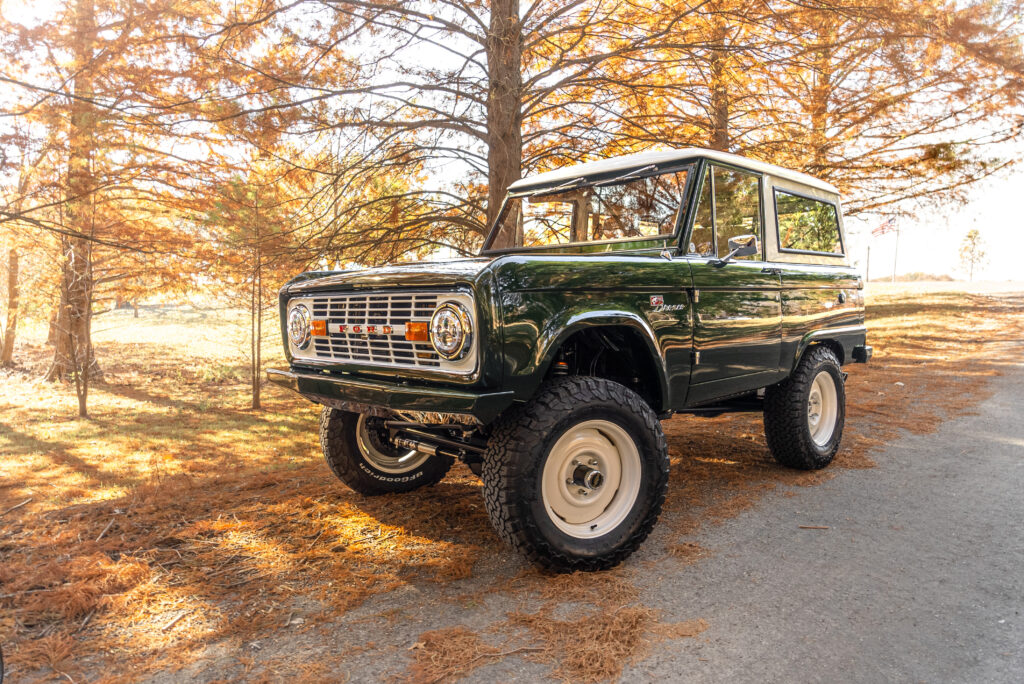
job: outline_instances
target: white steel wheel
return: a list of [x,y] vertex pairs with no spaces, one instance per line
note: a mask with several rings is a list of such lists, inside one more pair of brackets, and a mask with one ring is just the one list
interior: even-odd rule
[[784,381],[766,388],[764,402],[764,421],[766,441],[774,459],[782,465],[803,470],[813,470],[825,467],[833,460],[839,448],[845,420],[845,391],[843,374],[836,353],[827,346],[819,345],[806,351],[791,375]]
[[807,421],[812,441],[819,446],[823,446],[829,443],[832,438],[836,425],[838,413],[838,394],[833,376],[827,370],[822,370],[815,376],[810,389],[807,402]]
[[401,474],[416,470],[429,458],[429,454],[413,450],[403,450],[395,448],[388,441],[382,418],[370,417],[365,414],[359,414],[356,426],[356,442],[362,456],[377,469],[383,472],[393,474]]
[[642,466],[637,444],[621,426],[606,420],[589,420],[575,425],[563,434],[550,449],[542,473],[542,495],[545,508],[553,524],[564,533],[579,539],[597,538],[612,531],[626,519],[635,505],[641,485]]
[[334,475],[353,490],[367,496],[409,492],[424,486],[436,484],[444,477],[453,463],[452,457],[438,454],[431,456],[419,452],[396,448],[391,442],[385,419],[377,417],[368,417],[352,412],[324,407],[320,419],[320,442],[327,464]]

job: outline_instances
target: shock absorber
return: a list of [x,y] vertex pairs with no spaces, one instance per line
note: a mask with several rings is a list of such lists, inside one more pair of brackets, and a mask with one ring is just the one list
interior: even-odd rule
[[397,437],[392,441],[398,448],[413,450],[431,455],[440,455],[447,456],[458,459],[461,456],[453,449],[447,449],[439,445],[433,444],[426,442],[401,437]]

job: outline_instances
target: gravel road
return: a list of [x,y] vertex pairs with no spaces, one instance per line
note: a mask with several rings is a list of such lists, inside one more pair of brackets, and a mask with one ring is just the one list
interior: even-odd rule
[[[741,514],[718,525],[703,525],[694,540],[710,554],[690,566],[665,557],[656,534],[627,564],[628,578],[640,588],[639,603],[660,609],[665,622],[705,619],[710,627],[698,637],[657,643],[644,661],[627,667],[622,681],[768,682],[1020,682],[1024,676],[1024,426],[1019,411],[1024,392],[1024,364],[1017,364],[991,383],[992,396],[976,405],[972,414],[946,422],[933,434],[904,436],[873,456],[878,465],[874,469],[837,471],[836,477],[816,487],[777,488]],[[516,555],[508,553],[479,562],[471,579],[444,585],[410,586],[374,597],[315,635],[283,631],[278,638],[242,646],[260,660],[316,661],[326,654],[342,657],[339,681],[394,681],[410,663],[409,649],[425,631],[461,625],[485,635],[515,607],[501,588],[524,567]],[[151,682],[206,681],[238,671],[238,650],[211,646],[200,661],[177,673],[158,674]],[[463,682],[546,681],[551,668],[514,655],[474,670]],[[514,598],[538,608],[540,601],[527,595]],[[560,619],[571,619],[572,605],[562,605]]]
[[[876,456],[876,469],[844,472],[825,484],[800,491],[797,497],[769,495],[754,509],[703,534],[700,543],[716,553],[677,577],[648,585],[644,599],[671,613],[703,616],[711,626],[702,638],[675,643],[676,651],[658,653],[627,673],[625,680],[672,679],[683,681],[923,682],[1020,682],[1024,677],[1024,426],[1020,411],[1024,392],[1024,365],[1016,365],[992,383],[993,396],[977,405],[974,414],[947,422],[934,434],[904,437]],[[798,529],[798,524],[828,526],[828,530]]]

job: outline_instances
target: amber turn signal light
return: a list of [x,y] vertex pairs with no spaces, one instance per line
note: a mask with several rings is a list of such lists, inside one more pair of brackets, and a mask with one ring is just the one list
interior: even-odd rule
[[428,322],[421,321],[415,322],[406,322],[405,331],[405,340],[410,341],[426,342],[429,341]]
[[313,320],[311,323],[311,336],[327,336],[327,322],[324,320]]

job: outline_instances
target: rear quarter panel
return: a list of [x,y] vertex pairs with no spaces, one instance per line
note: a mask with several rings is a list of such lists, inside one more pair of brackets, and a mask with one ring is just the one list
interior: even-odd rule
[[[782,343],[780,368],[788,373],[792,371],[806,347],[815,340],[832,339],[843,348],[843,363],[850,361],[853,347],[865,343],[865,312],[861,276],[850,264],[840,200],[837,195],[772,176],[767,176],[764,186],[766,260],[781,272],[782,312]],[[778,238],[778,225],[775,211],[774,188],[831,203],[836,206],[844,254],[837,255],[797,253],[781,250]]]
[[815,340],[832,339],[843,347],[843,363],[851,361],[853,346],[864,344],[865,309],[860,277],[853,269],[807,265],[780,264],[782,271],[782,343],[780,367],[791,372],[806,347]]

